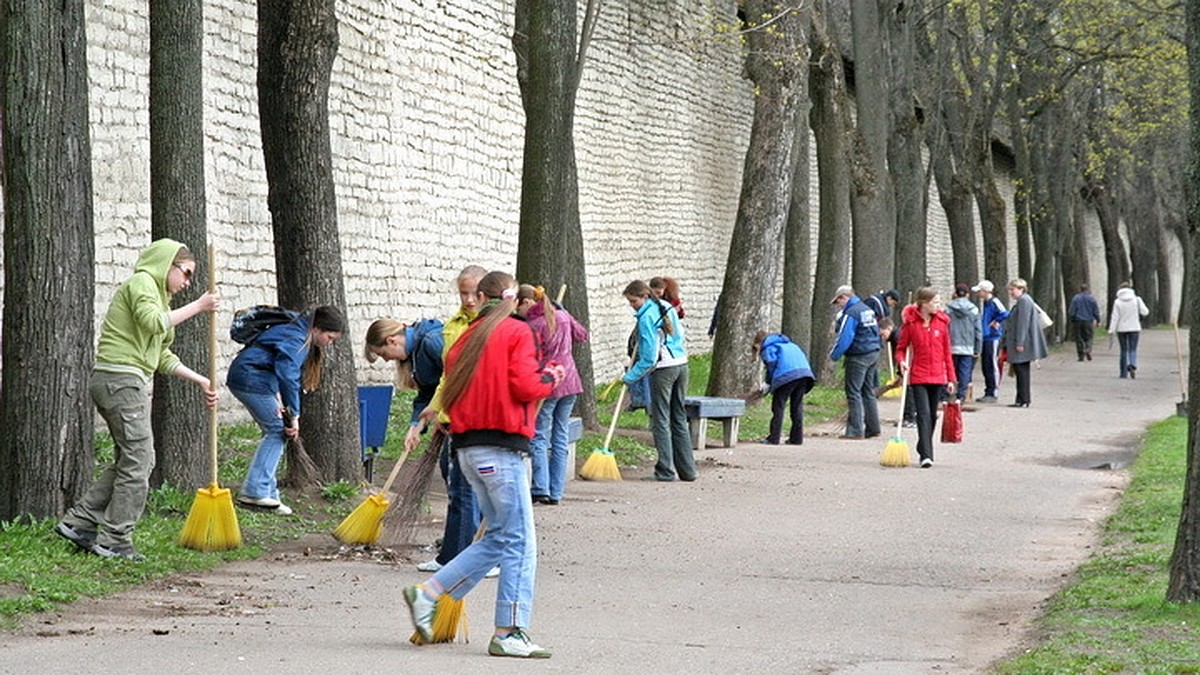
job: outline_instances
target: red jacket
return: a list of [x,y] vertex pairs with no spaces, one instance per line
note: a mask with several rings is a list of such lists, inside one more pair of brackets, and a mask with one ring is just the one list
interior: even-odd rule
[[[527,452],[536,427],[537,402],[550,394],[554,386],[553,377],[543,372],[538,359],[534,335],[530,326],[521,318],[509,317],[500,322],[488,338],[472,377],[465,390],[451,406],[449,411],[453,447],[458,448],[479,445],[494,445]],[[446,373],[453,369],[465,344],[482,323],[477,319],[454,344],[446,358]]]
[[909,377],[909,384],[935,384],[942,385],[956,381],[955,369],[952,357],[949,333],[950,319],[945,312],[939,311],[933,316],[927,327],[916,305],[905,306],[902,312],[903,322],[895,351],[896,363],[903,363],[910,344],[912,348],[912,358]]

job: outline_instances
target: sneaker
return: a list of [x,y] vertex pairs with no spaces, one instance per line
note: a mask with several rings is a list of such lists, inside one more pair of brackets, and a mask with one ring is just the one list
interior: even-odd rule
[[1137,366],[1133,365],[1128,365],[1127,369],[1130,379],[1136,379]]
[[492,568],[486,573],[484,578],[495,578],[499,576],[500,572],[500,568],[497,566]]
[[283,504],[277,499],[266,497],[257,498],[244,495],[239,495],[237,499],[238,503],[247,506],[256,507],[266,509],[276,509]]
[[933,460],[927,457],[921,460],[920,465],[921,468],[931,468],[933,465]]
[[290,515],[294,512],[291,508],[281,502],[278,507],[274,508],[274,512],[279,515]]
[[533,643],[523,631],[518,628],[504,636],[493,635],[488,647],[488,655],[522,658],[550,658],[553,653]]
[[917,424],[915,420],[905,420],[901,423],[903,428],[916,428]]
[[434,573],[439,571],[443,566],[434,559],[426,562],[420,563],[416,566],[416,569],[423,572]]
[[73,543],[81,550],[91,552],[96,536],[96,531],[92,530],[87,530],[80,528],[76,529],[65,523],[60,521],[54,528],[55,533]]
[[145,557],[136,551],[132,545],[115,546],[109,547],[97,543],[92,546],[91,551],[97,555],[106,558],[122,558],[134,562],[141,562],[145,560]]
[[437,602],[429,598],[419,586],[410,586],[405,588],[403,592],[405,601],[409,607],[414,626],[418,632],[427,643],[433,643],[433,621]]

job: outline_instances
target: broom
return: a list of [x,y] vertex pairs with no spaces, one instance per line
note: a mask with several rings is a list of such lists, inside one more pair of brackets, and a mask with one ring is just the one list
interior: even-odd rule
[[[410,635],[410,643],[418,645],[453,642],[461,633],[464,642],[469,642],[469,624],[466,611],[465,598],[460,600],[454,598],[448,593],[443,593],[438,599],[435,610],[432,626],[432,639],[427,642],[417,629]],[[487,527],[487,520],[482,520],[472,540],[477,542],[485,534]]]
[[407,446],[396,462],[379,492],[370,495],[351,512],[331,533],[340,542],[348,545],[373,544],[378,540],[383,528],[383,519],[390,504],[388,494],[401,469],[411,452],[411,448]]
[[[218,486],[218,413],[215,407],[209,411],[209,440],[211,464],[211,481],[209,486],[198,490],[179,538],[178,543],[182,546],[202,551],[230,550],[241,546],[242,538],[230,490]],[[214,311],[209,318],[209,373],[210,387],[217,379],[216,353],[217,349],[216,316]],[[207,291],[216,292],[216,272],[214,247],[210,242],[208,249],[209,282]]]
[[579,471],[579,477],[585,480],[598,481],[618,481],[622,479],[616,459],[609,447],[613,436],[627,387],[622,384],[607,435],[603,447],[593,451]]
[[912,353],[910,347],[906,355],[905,366],[903,370],[900,397],[900,410],[897,421],[896,434],[887,444],[879,460],[881,465],[887,467],[908,467],[910,460],[910,451],[907,443],[902,436],[902,426]]
[[[287,467],[286,476],[283,483],[286,487],[302,490],[320,483],[319,472],[314,462],[305,450],[302,438],[298,435],[287,439],[286,448],[286,461]],[[290,407],[285,407],[282,412],[282,416],[285,427],[292,426],[295,415]]]
[[397,489],[401,497],[399,505],[386,513],[384,519],[384,529],[389,533],[385,544],[392,546],[406,545],[410,543],[416,531],[426,492],[435,472],[439,465],[439,456],[447,439],[441,425],[437,425],[428,443],[425,453],[417,460],[417,464]]

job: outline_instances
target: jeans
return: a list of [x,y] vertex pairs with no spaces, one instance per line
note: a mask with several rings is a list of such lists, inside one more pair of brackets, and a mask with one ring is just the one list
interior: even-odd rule
[[864,354],[845,354],[845,381],[844,386],[848,407],[848,416],[845,435],[856,437],[880,435],[880,425],[876,396],[877,378],[877,362],[879,355],[877,351]]
[[447,488],[447,513],[441,546],[435,560],[442,565],[446,565],[471,544],[480,523],[480,512],[472,487],[462,471],[460,461],[447,438],[439,457],[439,466]]
[[650,374],[650,399],[648,408],[651,420],[651,427],[658,455],[654,473],[657,480],[672,481],[678,475],[679,479],[686,481],[694,480],[697,476],[687,416],[684,404],[688,380],[688,364],[654,369]]
[[1126,332],[1118,332],[1117,335],[1120,351],[1120,378],[1126,378],[1130,369],[1136,370],[1137,366],[1137,351],[1140,335],[1140,331],[1130,331]]
[[484,536],[471,544],[432,577],[428,585],[435,595],[444,592],[459,600],[466,596],[493,566],[500,566],[493,624],[497,627],[529,627],[531,619],[537,560],[536,539],[528,474],[522,454],[510,449],[494,446],[473,446],[457,450],[462,471],[474,490],[487,526]]
[[147,384],[136,375],[92,371],[89,388],[94,403],[107,425],[114,442],[114,462],[101,473],[82,498],[64,515],[63,522],[75,529],[97,532],[97,543],[110,548],[132,545],[132,531],[144,508],[148,492],[149,478],[155,463],[155,456],[151,424],[151,401]]
[[568,468],[569,423],[576,395],[569,395],[544,400],[538,414],[536,432],[531,441],[532,495],[544,495],[554,500],[561,500],[566,480]]
[[772,393],[772,414],[767,442],[778,444],[781,439],[785,408],[789,411],[791,426],[787,443],[795,445],[803,444],[803,431],[804,425],[803,400],[805,395],[811,387],[812,381],[806,378],[791,381],[781,386]]
[[981,362],[981,370],[983,375],[985,388],[984,396],[997,397],[999,366],[997,360],[999,351],[998,346],[1000,339],[984,339],[982,343]]
[[283,433],[284,426],[280,413],[280,402],[277,395],[244,391],[231,388],[231,392],[248,410],[262,432],[262,437],[250,465],[238,495],[250,498],[279,498],[276,475],[277,468],[286,444],[286,438]]
[[915,404],[918,435],[917,451],[920,459],[933,459],[933,434],[937,419],[938,404],[943,386],[935,384],[916,384],[910,385],[909,392],[913,398]]
[[974,355],[953,355],[952,358],[955,368],[957,384],[956,387],[956,396],[959,401],[965,401],[968,387],[971,383],[975,361]]

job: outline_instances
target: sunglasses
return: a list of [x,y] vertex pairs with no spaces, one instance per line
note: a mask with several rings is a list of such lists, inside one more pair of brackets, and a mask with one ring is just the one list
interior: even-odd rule
[[182,273],[186,281],[191,281],[193,277],[194,270],[186,268],[182,265],[178,263],[172,263],[172,265]]

